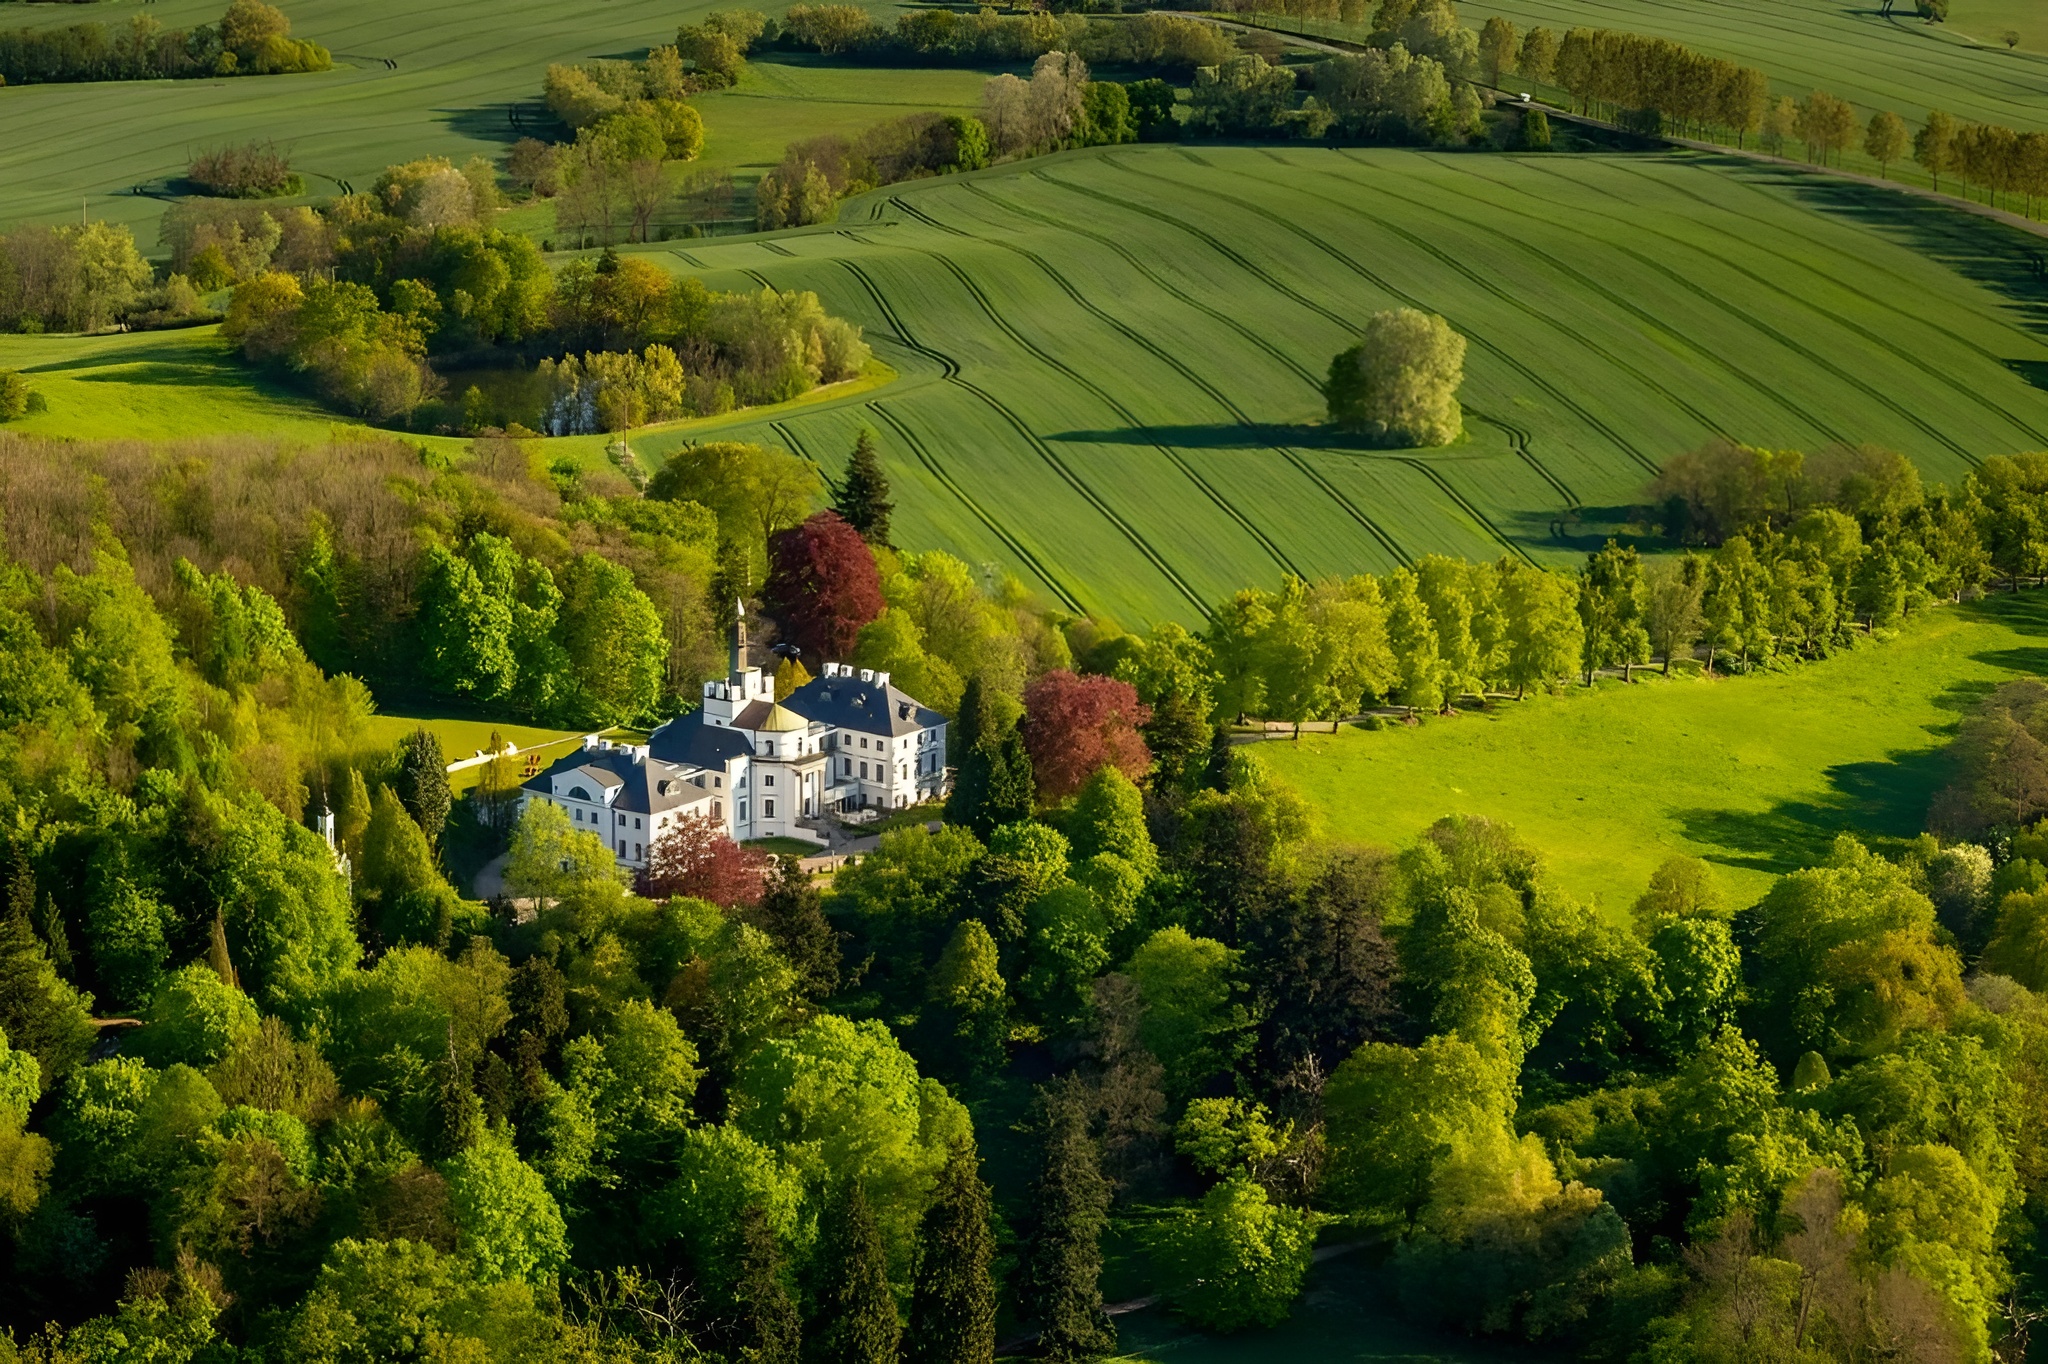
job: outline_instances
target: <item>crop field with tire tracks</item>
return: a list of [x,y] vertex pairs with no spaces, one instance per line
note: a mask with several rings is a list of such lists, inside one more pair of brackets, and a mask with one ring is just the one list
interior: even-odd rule
[[[1777,447],[1869,442],[1905,451],[1931,481],[1953,480],[1986,455],[2048,446],[2048,290],[2033,237],[1903,196],[1709,155],[1491,156],[1364,149],[1135,147],[1041,159],[990,173],[892,186],[848,203],[836,225],[738,242],[649,247],[655,260],[719,287],[805,287],[857,322],[902,379],[887,388],[718,433],[788,445],[836,473],[861,426],[875,429],[897,493],[897,540],[1016,572],[1051,600],[1134,624],[1169,616],[1191,621],[1243,584],[1392,568],[1429,552],[1567,562],[1586,551],[1670,455],[1716,436]],[[1442,450],[1373,450],[1321,427],[1320,377],[1371,312],[1404,304],[1443,314],[1468,340],[1465,441]],[[658,459],[689,435],[636,438],[641,455]]]

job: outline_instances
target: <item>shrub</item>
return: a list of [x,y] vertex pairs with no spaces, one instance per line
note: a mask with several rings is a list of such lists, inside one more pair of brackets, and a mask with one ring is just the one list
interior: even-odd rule
[[253,198],[300,194],[304,189],[303,179],[292,172],[288,153],[279,151],[275,143],[268,141],[251,142],[209,150],[194,158],[188,167],[187,178],[213,196],[228,198]]
[[26,381],[19,372],[11,370],[0,370],[0,421],[10,421],[20,418],[28,412],[31,392]]

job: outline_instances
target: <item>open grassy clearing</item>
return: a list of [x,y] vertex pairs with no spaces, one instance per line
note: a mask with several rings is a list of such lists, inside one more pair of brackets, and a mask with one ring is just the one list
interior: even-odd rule
[[[334,193],[344,182],[362,188],[387,164],[429,155],[495,157],[525,132],[554,127],[538,93],[548,63],[641,55],[651,45],[673,41],[676,27],[720,6],[721,0],[609,0],[598,6],[451,0],[426,8],[396,0],[294,0],[288,7],[295,35],[320,42],[334,53],[335,70],[311,75],[28,86],[0,89],[0,147],[0,184],[8,188],[0,223],[90,217],[133,225],[145,250],[151,250],[167,181],[181,176],[194,150],[259,137],[287,143],[314,193]],[[705,101],[708,165],[743,171],[792,139],[867,125],[899,112],[893,104],[956,107],[978,98],[978,73],[838,69],[805,66],[800,60]],[[127,20],[125,7],[0,6],[0,26]],[[160,0],[148,13],[171,28],[218,22],[223,0]]]
[[[2048,29],[2038,17],[2024,25],[2014,22],[2019,10],[2040,16],[2041,6],[2021,0],[1956,0],[1951,25],[1927,25],[1902,1],[1888,20],[1870,0],[1846,5],[1820,0],[1499,0],[1460,0],[1460,16],[1473,28],[1495,13],[1524,28],[1541,25],[1560,32],[1576,26],[1608,28],[1674,39],[1706,53],[1762,68],[1780,92],[1799,95],[1818,87],[1858,105],[1865,113],[1886,107],[1917,123],[1929,108],[1941,108],[1960,118],[2030,129],[2048,128],[2048,49],[2007,51],[1998,35],[2010,27],[2042,40]],[[1367,27],[1310,21],[1307,32],[1362,39]]]
[[[1246,582],[1388,568],[1430,551],[1570,559],[1604,534],[1599,511],[1629,502],[1659,461],[1716,433],[1775,446],[1870,440],[1909,452],[1931,478],[1951,480],[1984,455],[2048,444],[2048,401],[2025,377],[2048,369],[2029,237],[1893,194],[1708,156],[1509,157],[1361,150],[1148,147],[1059,157],[970,177],[895,186],[848,204],[837,226],[738,242],[671,244],[653,257],[723,288],[764,282],[817,289],[832,310],[856,319],[903,378],[888,391],[724,429],[792,446],[835,472],[861,424],[876,428],[898,492],[898,539],[1017,569],[1057,599],[1133,623],[1168,615],[1186,618]],[[1443,313],[1468,338],[1468,442],[1440,452],[1362,451],[1321,432],[1317,381],[1367,313],[1406,302]],[[1551,531],[1571,507],[1587,509],[1586,533]],[[685,436],[637,438],[642,457],[658,457]]]
[[2014,676],[2048,673],[2048,593],[2033,591],[1921,614],[1892,641],[1786,672],[1732,679],[1654,678],[1634,686],[1604,683],[1413,727],[1262,743],[1257,751],[1321,812],[1324,831],[1334,839],[1399,846],[1444,814],[1465,813],[1506,820],[1546,854],[1562,886],[1623,914],[1661,859],[1681,851],[1719,864],[1725,885],[1746,904],[1778,875],[1822,857],[1838,832],[1907,839],[1922,830],[1929,799],[1945,780],[1940,750],[1961,713],[1994,686]]

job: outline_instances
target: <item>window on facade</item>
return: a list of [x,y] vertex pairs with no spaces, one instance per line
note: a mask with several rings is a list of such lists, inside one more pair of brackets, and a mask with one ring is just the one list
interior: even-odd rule
[[715,800],[711,804],[711,811],[713,819],[723,819],[722,802]]
[[626,849],[627,845],[625,840],[622,839],[618,841],[618,853],[621,858],[626,857]]
[[714,777],[714,789],[722,789],[722,777]]
[[861,749],[866,749],[868,746],[868,741],[866,737],[862,736],[859,741]]
[[775,784],[775,778],[773,774],[768,774],[764,776],[764,786],[772,788]]
[[643,857],[642,844],[634,843],[634,858],[637,860]]
[[572,812],[572,818],[577,822],[582,822],[583,818],[583,812],[579,809]]
[[741,822],[747,821],[747,805],[746,801],[740,800],[737,806],[737,819]]
[[860,776],[865,780],[868,776],[868,763],[862,762],[860,765]]
[[843,758],[843,775],[851,776],[853,769],[853,760],[850,758]]
[[775,814],[775,804],[773,799],[768,799],[764,801],[764,818],[773,819]]
[[636,816],[633,822],[633,827],[637,830],[641,830],[642,826],[640,817]]

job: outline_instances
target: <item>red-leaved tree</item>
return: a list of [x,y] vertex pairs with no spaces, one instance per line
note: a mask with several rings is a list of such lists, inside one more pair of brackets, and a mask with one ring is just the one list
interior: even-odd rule
[[1138,731],[1150,718],[1150,708],[1140,702],[1131,683],[1103,676],[1078,676],[1068,670],[1054,670],[1031,682],[1024,693],[1025,713],[1021,727],[1041,800],[1058,800],[1074,794],[1095,771],[1105,765],[1116,766],[1135,782],[1141,780],[1152,763],[1151,754]]
[[796,527],[777,533],[770,542],[770,567],[761,598],[765,610],[778,622],[783,639],[798,645],[815,674],[819,662],[850,658],[860,629],[881,615],[884,600],[873,554],[858,532],[835,512],[823,510]]
[[741,847],[727,835],[722,822],[708,815],[684,817],[661,835],[649,849],[648,867],[639,876],[638,893],[650,899],[665,899],[674,895],[700,899],[722,907],[758,904],[763,895],[765,877],[775,860],[767,854]]

